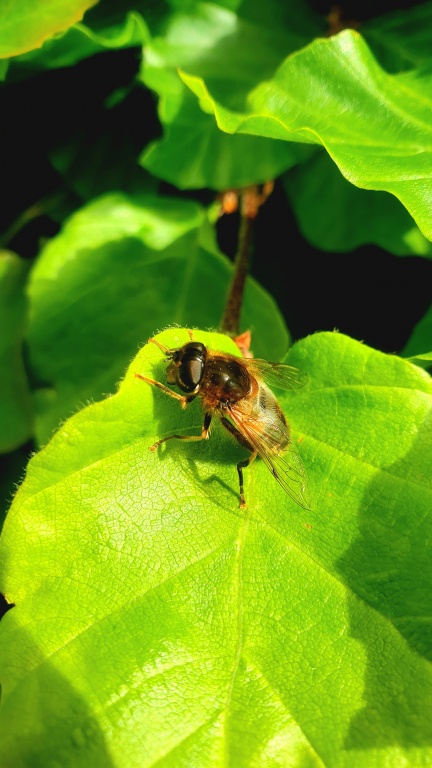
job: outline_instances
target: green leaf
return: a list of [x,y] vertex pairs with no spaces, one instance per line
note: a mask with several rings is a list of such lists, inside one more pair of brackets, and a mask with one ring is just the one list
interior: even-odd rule
[[420,358],[429,348],[430,350],[432,335],[432,306],[431,306],[421,320],[416,325],[402,353],[403,356],[409,358]]
[[[11,73],[33,72],[40,70],[72,66],[84,59],[106,50],[115,50],[142,45],[149,35],[146,24],[140,14],[131,11],[113,23],[106,19],[106,25],[98,26],[93,28],[87,23],[78,23],[63,32],[45,41],[41,47],[16,57],[12,62]],[[96,8],[104,10],[105,2]]]
[[427,238],[432,239],[432,228],[430,215],[432,163],[431,158],[432,136],[432,103],[430,97],[430,74],[428,70],[405,73],[395,76],[387,74],[377,63],[361,36],[352,30],[346,30],[332,38],[316,40],[305,48],[288,57],[272,79],[260,85],[249,93],[246,109],[242,112],[231,110],[228,104],[216,100],[203,78],[182,72],[182,79],[200,99],[201,108],[206,112],[213,112],[220,129],[229,133],[245,133],[294,142],[323,144],[347,180],[359,187],[390,192],[402,202]]
[[420,353],[414,356],[407,358],[410,362],[428,370],[432,367],[432,352],[427,353]]
[[426,360],[431,361],[432,359],[432,352],[423,353],[420,353],[412,358],[414,360]]
[[[431,534],[432,382],[425,372],[400,359],[378,353],[342,335],[325,333],[309,337],[292,348],[288,360],[310,374],[307,386],[280,396],[307,471],[314,509],[302,511],[284,492],[259,459],[245,471],[248,508],[239,511],[236,461],[245,454],[220,427],[205,444],[169,443],[156,454],[147,450],[154,440],[166,435],[199,433],[202,416],[197,400],[185,412],[170,398],[134,377],[136,372],[164,380],[163,352],[150,343],[133,360],[119,393],[74,415],[34,459],[6,521],[1,543],[2,591],[17,605],[2,619],[0,637],[2,684],[0,763],[8,768],[56,762],[64,768],[80,765],[123,767],[246,766],[427,766],[432,759],[432,689],[430,617],[432,593],[429,544]],[[197,331],[196,338],[213,347],[235,351],[230,340]],[[189,340],[186,330],[165,331],[159,339],[171,348]]]
[[304,236],[316,247],[326,251],[348,251],[365,244],[373,243],[398,256],[414,255],[432,257],[432,243],[424,237],[406,210],[395,197],[387,193],[362,190],[346,181],[328,155],[320,150],[314,154],[310,160],[295,167],[284,176],[284,185]]
[[181,189],[197,189],[206,187],[216,190],[224,190],[246,186],[255,183],[262,183],[273,178],[302,159],[305,155],[304,151],[283,144],[258,137],[225,134],[219,131],[212,117],[203,113],[187,89],[183,86],[181,107],[175,116],[172,125],[166,124],[164,138],[151,143],[142,153],[140,161],[143,167],[155,176],[167,181]]
[[68,186],[85,201],[119,188],[124,193],[138,195],[155,193],[157,181],[138,164],[137,159],[138,152],[128,127],[123,121],[120,130],[115,120],[110,123],[111,114],[107,114],[104,132],[89,130],[82,134],[75,134],[67,144],[55,147],[50,153],[50,160],[55,169],[64,177]]
[[9,68],[9,60],[5,59],[1,59],[3,60],[0,60],[0,81],[6,80],[6,76]]
[[414,6],[389,13],[371,20],[362,25],[361,29],[362,33],[381,65],[388,71],[397,73],[405,69],[416,68],[431,60],[430,32],[432,24],[432,2],[425,2]]
[[210,116],[203,114],[178,76],[177,69],[181,67],[208,80],[217,93],[223,94],[233,108],[241,108],[247,92],[265,77],[270,77],[288,52],[301,47],[319,32],[319,23],[303,3],[263,3],[252,0],[228,8],[221,4],[195,1],[181,5],[167,18],[161,35],[152,39],[145,47],[141,80],[160,95],[159,115],[165,131],[163,139],[155,142],[143,152],[141,163],[153,174],[182,188],[208,187],[220,190],[262,182],[273,178],[299,161],[304,155],[304,148],[272,142],[265,138],[240,136],[234,137],[222,134]]
[[0,413],[0,453],[8,452],[26,441],[31,434],[33,417],[30,393],[22,356],[22,343],[27,321],[27,303],[24,292],[28,269],[28,265],[12,252],[0,251]]
[[64,30],[80,20],[86,10],[95,4],[98,0],[3,0],[0,6],[0,58],[5,58],[26,52],[41,46],[43,42],[55,34]]
[[[41,254],[32,273],[29,286],[30,306],[30,324],[27,336],[30,363],[38,385],[35,402],[37,418],[36,431],[38,441],[44,443],[62,420],[90,399],[97,399],[114,390],[132,356],[154,331],[174,323],[195,326],[217,327],[220,321],[232,272],[231,262],[217,250],[205,211],[197,204],[172,198],[150,197],[138,201],[121,194],[111,194],[94,201],[72,216],[60,234],[49,242]],[[249,328],[254,333],[254,353],[280,359],[287,349],[288,337],[284,322],[272,298],[251,278],[247,285],[242,317],[242,330]]]

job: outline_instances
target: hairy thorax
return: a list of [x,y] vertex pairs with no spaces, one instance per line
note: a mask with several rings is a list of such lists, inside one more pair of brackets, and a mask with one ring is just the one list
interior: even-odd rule
[[210,408],[219,408],[223,409],[243,399],[254,395],[258,388],[257,382],[249,373],[243,365],[235,360],[217,356],[207,361],[204,376],[200,388],[200,394],[206,406]]

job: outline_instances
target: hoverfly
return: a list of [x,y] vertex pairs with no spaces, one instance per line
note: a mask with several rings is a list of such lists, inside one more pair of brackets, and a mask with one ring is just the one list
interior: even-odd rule
[[183,394],[179,394],[158,381],[135,373],[136,377],[158,388],[171,397],[179,401],[183,409],[198,396],[201,400],[204,416],[201,435],[192,436],[175,434],[157,441],[149,449],[155,452],[159,445],[171,439],[194,441],[208,439],[211,421],[215,417],[242,447],[250,451],[250,456],[237,464],[241,508],[246,506],[244,492],[243,471],[258,455],[288,495],[303,508],[309,509],[308,493],[303,465],[291,442],[289,426],[275,396],[268,385],[283,389],[293,389],[304,385],[306,377],[300,370],[294,367],[261,359],[240,358],[227,353],[210,350],[201,342],[191,341],[176,349],[166,347],[152,337],[149,342],[155,343],[166,355],[166,383],[177,386]]

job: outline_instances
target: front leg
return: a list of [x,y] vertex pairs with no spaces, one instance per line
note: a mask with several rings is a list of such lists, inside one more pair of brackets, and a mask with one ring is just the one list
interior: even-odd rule
[[194,399],[195,395],[191,396],[180,395],[169,388],[160,382],[144,376],[138,373],[135,373],[134,376],[145,382],[157,387],[163,391],[166,394],[176,400],[180,401],[182,409],[186,408],[188,403]]
[[156,451],[159,445],[171,439],[175,439],[189,441],[200,441],[208,438],[210,425],[212,416],[208,411],[205,415],[201,435],[192,436],[186,435],[179,435],[175,434],[168,437],[162,439],[153,444],[150,448],[152,452]]

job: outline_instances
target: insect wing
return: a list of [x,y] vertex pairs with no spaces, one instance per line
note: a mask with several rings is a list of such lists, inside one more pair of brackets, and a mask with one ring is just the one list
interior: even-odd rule
[[269,469],[289,496],[298,504],[303,508],[307,510],[311,510],[311,505],[304,468],[295,446],[291,443],[289,447],[284,453],[276,455],[259,454]]
[[[290,443],[288,430],[281,416],[279,405],[271,392],[267,390],[267,404],[264,418],[258,414],[252,415],[245,412],[235,404],[230,408],[229,415],[238,430],[263,460],[269,470],[285,491],[295,502],[305,509],[310,509],[310,501],[304,467],[294,445]],[[281,445],[286,447],[281,449]]]
[[280,363],[272,362],[262,359],[252,359],[242,361],[246,366],[250,373],[256,377],[263,379],[265,383],[273,387],[284,389],[295,389],[304,386],[307,380],[307,375],[298,368]]

